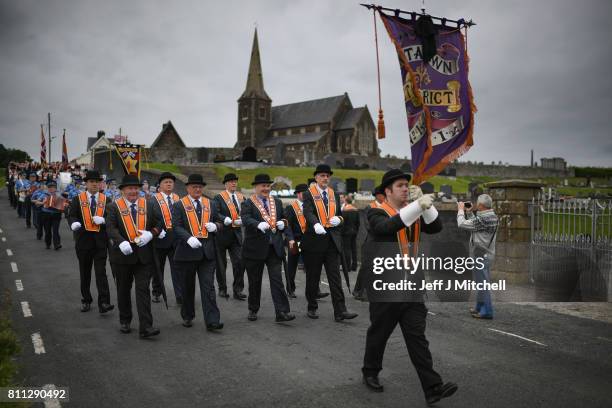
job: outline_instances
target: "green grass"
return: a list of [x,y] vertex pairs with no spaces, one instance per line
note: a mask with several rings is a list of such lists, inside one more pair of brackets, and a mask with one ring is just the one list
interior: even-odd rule
[[[542,232],[546,232],[552,234],[564,235],[585,234],[592,235],[592,224],[591,217],[583,214],[542,214],[538,221],[539,225],[537,226]],[[598,238],[599,237],[605,236],[612,237],[612,229],[610,221],[611,216],[609,213],[604,216],[599,216],[596,228]]]
[[153,163],[149,163],[145,164],[143,168],[146,169],[148,168],[157,170],[162,171],[164,171],[181,174],[180,170],[178,166],[172,163],[167,163],[151,162]]

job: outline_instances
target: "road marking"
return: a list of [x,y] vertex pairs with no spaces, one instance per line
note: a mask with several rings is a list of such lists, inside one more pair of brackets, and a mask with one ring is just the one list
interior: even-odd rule
[[13,256],[13,253],[11,249],[6,249],[6,252],[8,256]]
[[23,291],[23,285],[21,280],[16,280],[15,282],[17,290],[18,291]]
[[12,270],[14,273],[18,272],[18,267],[16,262],[11,262],[11,266]]
[[6,237],[2,237],[2,241],[5,242],[6,242]]
[[[61,405],[58,399],[49,399],[44,401],[44,404],[45,408],[57,408],[61,407]],[[45,384],[42,388],[46,390],[55,390],[57,389],[55,385],[53,384]]]
[[26,301],[22,301],[21,304],[22,310],[24,317],[32,317],[32,315],[30,307],[28,302]]
[[34,348],[35,354],[42,354],[46,353],[44,346],[44,344],[41,336],[39,332],[38,332],[31,334],[32,341]]
[[546,346],[546,345],[540,342],[518,335],[512,333],[506,332],[499,330],[491,328],[489,328],[489,330],[500,333],[510,336],[516,337],[526,341],[534,343],[542,346]]
[[435,315],[436,315],[436,313],[428,311],[428,314]]
[[329,286],[329,284],[327,282],[323,281],[320,282],[327,286]]
[[3,233],[3,231],[4,230],[0,229],[0,233]]

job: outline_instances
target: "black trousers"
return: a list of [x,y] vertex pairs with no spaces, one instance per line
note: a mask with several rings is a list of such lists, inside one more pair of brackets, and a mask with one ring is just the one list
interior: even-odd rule
[[189,262],[176,262],[178,268],[182,277],[183,295],[183,302],[181,308],[181,317],[185,320],[193,320],[195,317],[195,293],[196,275],[198,279],[204,318],[206,324],[220,323],[220,312],[216,303],[216,295],[214,287],[215,261],[203,258],[201,261]]
[[296,273],[300,256],[299,252],[294,255],[288,252],[287,259],[287,268],[285,271],[286,288],[287,292],[295,293],[296,288],[295,281]]
[[26,196],[24,203],[24,214],[27,228],[31,227],[32,215],[32,205],[31,196]]
[[303,256],[306,273],[306,296],[308,303],[308,310],[315,310],[318,308],[317,295],[319,291],[319,285],[322,267],[325,266],[326,275],[330,289],[334,314],[338,315],[346,311],[345,299],[343,293],[340,272],[339,260],[341,255],[331,241],[325,253],[315,253],[304,251]]
[[123,324],[129,324],[132,319],[132,310],[131,295],[132,283],[135,283],[135,293],[136,303],[139,320],[139,329],[141,333],[146,329],[152,327],[153,321],[151,310],[151,300],[149,288],[150,277],[154,270],[154,263],[144,264],[139,263],[127,265],[114,263],[112,267],[116,275],[117,293],[120,323]]
[[367,330],[364,364],[362,371],[365,376],[377,376],[382,369],[383,356],[387,341],[398,323],[399,323],[411,361],[417,372],[423,389],[426,393],[430,388],[442,383],[441,377],[433,368],[433,364],[428,342],[425,335],[427,309],[423,303],[395,302],[378,303],[374,302],[369,305],[371,326]]
[[76,252],[79,264],[81,289],[82,303],[92,303],[93,300],[90,289],[91,284],[92,266],[93,266],[95,273],[96,285],[98,293],[98,306],[100,307],[103,303],[110,304],[110,291],[105,267],[106,267],[107,248],[94,248],[92,249],[77,249]]
[[43,235],[43,219],[41,207],[35,206],[35,208],[33,209],[36,228],[36,237],[38,240],[42,239]]
[[61,245],[61,239],[59,233],[59,228],[61,220],[61,212],[49,212],[41,211],[41,215],[43,226],[45,238],[45,245],[50,248],[52,241],[55,248]]
[[272,245],[269,244],[267,258],[263,260],[259,260],[244,258],[248,279],[248,309],[253,312],[258,312],[260,307],[261,293],[264,266],[267,267],[273,303],[276,313],[284,312],[288,313],[290,309],[288,298],[282,280],[282,259],[276,253]]
[[343,251],[346,259],[347,265],[351,270],[357,270],[357,259],[356,240],[357,236],[353,234],[353,235],[342,235],[343,241]]
[[244,289],[244,274],[245,270],[241,255],[242,249],[241,243],[236,239],[232,240],[232,242],[228,244],[220,244],[217,238],[216,243],[218,266],[216,269],[216,277],[219,291],[227,291],[226,275],[227,263],[226,251],[229,251],[231,266],[232,264],[233,280],[232,288],[234,293],[242,293]]
[[164,280],[166,258],[169,263],[174,293],[177,300],[182,299],[183,295],[183,284],[180,272],[180,268],[177,267],[173,259],[174,257],[175,247],[171,247],[169,248],[157,248],[155,249],[159,264],[160,273],[153,273],[152,278],[152,291],[153,295],[161,296],[162,292],[162,284]]

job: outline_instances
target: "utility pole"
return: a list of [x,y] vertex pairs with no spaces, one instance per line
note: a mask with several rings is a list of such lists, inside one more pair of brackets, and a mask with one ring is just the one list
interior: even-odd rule
[[51,140],[52,142],[51,133],[51,115],[52,114],[48,113],[48,137],[49,143],[48,160],[49,166],[51,163]]

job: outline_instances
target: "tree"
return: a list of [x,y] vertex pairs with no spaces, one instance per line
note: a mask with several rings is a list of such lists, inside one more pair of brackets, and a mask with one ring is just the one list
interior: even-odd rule
[[32,160],[28,153],[24,151],[17,149],[7,148],[2,144],[0,144],[0,168],[6,168],[9,162],[13,161],[14,162],[23,162],[32,161]]

